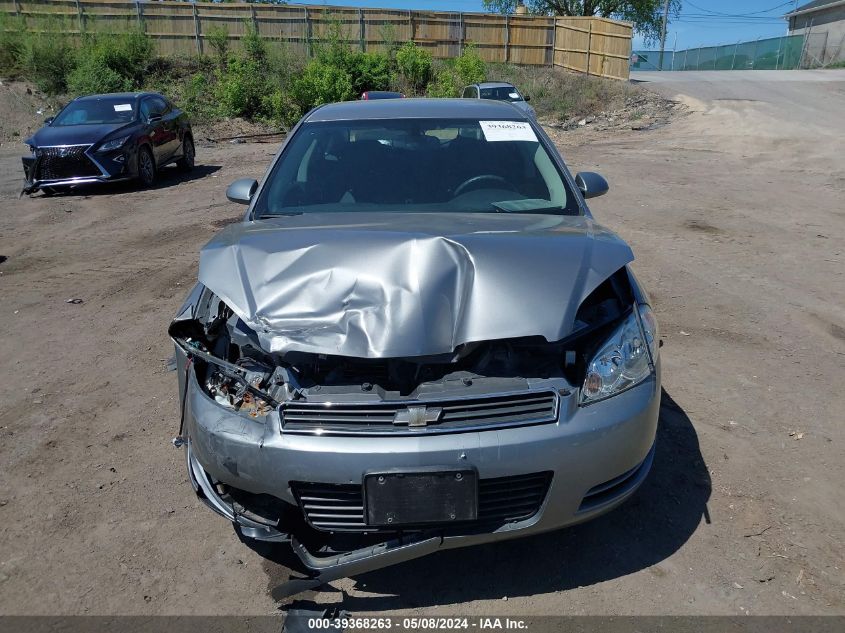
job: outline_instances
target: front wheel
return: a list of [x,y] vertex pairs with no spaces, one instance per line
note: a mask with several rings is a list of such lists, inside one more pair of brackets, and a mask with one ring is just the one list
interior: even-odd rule
[[183,141],[183,156],[177,162],[177,167],[184,172],[189,172],[194,168],[195,162],[195,147],[191,137],[186,136]]
[[156,171],[155,164],[152,153],[147,147],[143,147],[139,150],[138,159],[138,178],[140,182],[144,187],[148,187],[152,185],[155,179]]

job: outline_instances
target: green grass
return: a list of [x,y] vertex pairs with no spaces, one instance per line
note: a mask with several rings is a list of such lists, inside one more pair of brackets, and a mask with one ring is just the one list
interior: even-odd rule
[[30,80],[48,96],[82,94],[140,89],[162,92],[188,111],[197,123],[207,123],[227,117],[239,117],[282,126],[291,124],[314,105],[340,99],[354,99],[364,90],[398,89],[410,95],[443,97],[458,96],[465,85],[486,79],[509,81],[530,97],[540,119],[564,120],[622,107],[627,96],[638,90],[625,82],[584,76],[553,68],[485,63],[472,46],[466,46],[460,58],[433,61],[428,53],[411,43],[387,45],[383,51],[360,53],[356,44],[344,39],[340,28],[331,29],[327,40],[314,48],[310,60],[283,43],[265,40],[249,28],[237,51],[229,48],[228,34],[222,29],[211,34],[210,57],[162,57],[154,55],[152,39],[128,25],[122,33],[101,33],[91,21],[84,36],[75,40],[67,35],[68,26],[54,20],[35,23],[0,14],[0,76]]

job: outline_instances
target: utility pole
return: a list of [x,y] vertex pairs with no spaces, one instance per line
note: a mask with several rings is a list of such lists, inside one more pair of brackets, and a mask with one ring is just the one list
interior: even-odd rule
[[661,32],[660,45],[660,51],[658,69],[662,71],[663,67],[664,54],[667,31],[667,25],[670,0],[664,0],[664,8]]
[[675,56],[677,51],[677,31],[674,36],[673,50],[672,53],[671,70],[674,71]]

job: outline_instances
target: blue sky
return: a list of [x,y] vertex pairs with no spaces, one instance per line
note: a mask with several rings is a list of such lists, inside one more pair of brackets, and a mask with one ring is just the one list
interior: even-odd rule
[[[774,0],[696,0],[692,3],[686,0],[682,0],[683,7],[680,16],[669,24],[667,36],[667,49],[673,48],[676,36],[678,49],[729,43],[785,35],[787,31],[787,21],[781,17],[792,10],[796,1]],[[635,37],[634,48],[642,48],[642,42]],[[805,4],[809,0],[799,0],[798,5]]]
[[[780,17],[794,6],[796,0],[696,0],[692,3],[687,0],[682,0],[683,8],[679,19],[669,24],[666,47],[671,50],[677,35],[677,49],[705,45],[723,44],[760,37],[776,37],[786,33],[786,21]],[[305,4],[315,4],[451,11],[484,11],[480,0],[331,0],[322,3],[317,0],[311,0]],[[634,48],[642,48],[642,42],[635,37]],[[798,4],[804,4],[807,0],[798,0]]]

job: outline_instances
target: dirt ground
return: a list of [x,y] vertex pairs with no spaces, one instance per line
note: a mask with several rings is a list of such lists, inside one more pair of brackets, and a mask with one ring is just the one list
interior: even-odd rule
[[48,98],[37,90],[31,83],[0,78],[0,145],[16,145],[21,149],[25,140],[43,124],[43,120],[56,114],[60,100]]
[[[730,82],[696,73],[666,74],[647,85],[686,104],[687,113],[653,129],[606,132],[585,125],[574,131],[551,130],[573,170],[600,170],[611,182],[611,192],[590,205],[597,217],[632,243],[639,279],[650,289],[661,329],[665,390],[654,470],[638,494],[619,509],[591,523],[530,539],[443,553],[334,584],[302,597],[322,603],[340,602],[353,613],[482,614],[845,614],[845,424],[845,173],[844,73],[832,71],[817,81],[818,73],[793,73],[793,82],[760,73],[732,73]],[[188,179],[169,172],[151,192],[116,186],[66,196],[17,199],[22,177],[17,146],[0,147],[0,579],[0,614],[270,614],[280,612],[269,591],[290,575],[280,551],[258,554],[237,541],[231,527],[197,502],[186,479],[183,454],[168,443],[178,430],[176,376],[165,366],[173,351],[165,333],[168,322],[197,276],[197,251],[214,233],[243,212],[225,200],[225,185],[237,177],[262,175],[276,145],[223,143],[198,147],[199,166]]]

